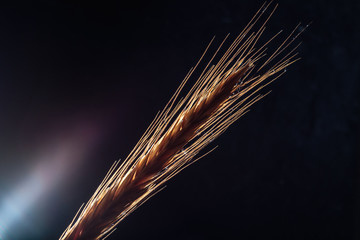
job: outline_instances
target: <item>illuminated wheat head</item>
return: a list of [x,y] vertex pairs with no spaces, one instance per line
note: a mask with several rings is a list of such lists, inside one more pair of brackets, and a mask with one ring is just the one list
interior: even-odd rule
[[297,33],[298,25],[270,54],[266,48],[273,43],[273,38],[279,38],[280,31],[261,46],[257,44],[263,33],[267,22],[275,10],[277,6],[265,17],[265,11],[271,4],[264,4],[221,57],[216,55],[223,50],[227,37],[215,51],[214,55],[199,74],[198,79],[187,94],[183,94],[182,90],[203,58],[213,41],[213,39],[208,46],[195,67],[191,69],[163,110],[159,112],[142,137],[128,156],[121,164],[117,162],[113,165],[103,181],[85,206],[83,206],[59,239],[64,240],[81,240],[104,239],[113,231],[118,223],[163,187],[165,182],[198,159],[199,152],[220,135],[233,123],[248,111],[250,106],[262,98],[261,90],[285,72],[285,68],[297,60],[296,46],[291,47],[294,40],[301,33]]

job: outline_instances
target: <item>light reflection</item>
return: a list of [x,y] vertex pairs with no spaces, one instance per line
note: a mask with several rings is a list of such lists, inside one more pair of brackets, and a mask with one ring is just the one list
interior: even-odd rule
[[62,133],[62,137],[55,140],[52,144],[48,144],[48,141],[44,141],[44,145],[37,157],[33,157],[36,165],[31,170],[28,175],[21,183],[14,187],[12,192],[4,195],[0,202],[0,240],[12,239],[14,234],[18,236],[22,234],[18,232],[25,226],[18,226],[19,223],[27,222],[29,228],[39,227],[38,223],[34,223],[27,214],[32,208],[36,207],[42,198],[56,191],[57,186],[63,181],[67,179],[73,170],[80,167],[82,162],[91,151],[94,145],[99,139],[99,130],[86,124],[80,127],[76,130],[66,135]]

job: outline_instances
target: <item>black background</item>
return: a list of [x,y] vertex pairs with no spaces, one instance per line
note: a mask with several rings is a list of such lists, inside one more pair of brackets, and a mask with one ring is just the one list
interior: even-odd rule
[[[358,15],[360,10],[360,1],[297,1],[279,1],[280,5],[270,22],[264,38],[268,38],[281,29],[287,33],[300,21],[305,25],[312,20],[312,25],[298,40],[303,42],[299,49],[302,60],[290,67],[283,78],[271,85],[272,93],[253,107],[251,112],[241,119],[216,141],[218,149],[170,181],[166,189],[154,197],[120,224],[111,239],[360,239],[359,200],[360,175],[359,166],[359,57],[360,27]],[[57,239],[73,217],[82,202],[87,201],[114,160],[126,157],[158,110],[163,107],[189,69],[194,65],[209,41],[216,34],[216,45],[230,32],[232,40],[242,29],[261,5],[263,1],[169,1],[165,3],[141,2],[124,3],[63,1],[14,2],[0,5],[0,151],[1,195],[26,174],[33,162],[23,156],[35,146],[39,147],[49,134],[60,124],[69,130],[77,124],[76,118],[81,115],[104,131],[104,138],[93,147],[91,156],[58,187],[27,213],[24,221],[31,222],[43,213],[48,217],[39,222],[39,230],[27,229],[19,222],[8,239]]]

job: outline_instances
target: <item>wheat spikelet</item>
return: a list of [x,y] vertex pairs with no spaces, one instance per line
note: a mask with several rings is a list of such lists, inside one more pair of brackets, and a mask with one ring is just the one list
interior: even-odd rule
[[[273,13],[277,5],[256,32],[251,31],[270,4],[264,4],[215,65],[211,63],[226,39],[221,44],[214,56],[207,65],[195,84],[184,98],[179,99],[180,93],[204,55],[200,59],[197,65],[188,74],[166,106],[156,117],[134,149],[120,166],[117,161],[112,167],[92,197],[82,209],[62,235],[60,240],[104,239],[112,232],[117,224],[154,194],[159,191],[165,182],[196,160],[195,157],[201,150],[222,133],[235,121],[245,114],[253,103],[264,97],[257,92],[283,74],[285,68],[297,60],[294,51],[297,46],[291,50],[278,62],[268,67],[270,63],[292,43],[297,36],[295,32],[296,28],[269,57],[265,59],[266,46],[273,38],[258,49],[255,49],[256,43],[264,31],[266,23]],[[267,66],[267,70],[260,71]],[[209,48],[211,42],[205,51]]]

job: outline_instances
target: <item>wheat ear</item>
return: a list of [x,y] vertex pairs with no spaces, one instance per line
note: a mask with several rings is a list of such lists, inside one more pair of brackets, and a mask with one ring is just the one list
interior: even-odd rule
[[[297,36],[294,30],[269,57],[265,59],[266,46],[272,39],[258,49],[255,49],[256,44],[265,29],[265,25],[277,6],[271,12],[256,32],[250,32],[269,6],[264,4],[215,65],[211,64],[214,58],[224,43],[223,41],[213,57],[203,71],[195,84],[184,98],[179,99],[179,95],[185,84],[202,59],[203,55],[196,66],[190,71],[162,112],[158,113],[153,122],[130,154],[120,166],[117,161],[111,169],[92,197],[61,236],[60,240],[104,239],[114,230],[116,225],[146,200],[159,191],[165,182],[190,164],[196,161],[195,157],[201,150],[222,133],[235,121],[248,111],[251,105],[263,97],[259,92],[262,88],[283,74],[285,68],[297,60],[293,49],[277,62],[269,67],[269,63],[287,48]],[[260,71],[266,66],[267,70]],[[210,43],[205,52],[209,49]]]

